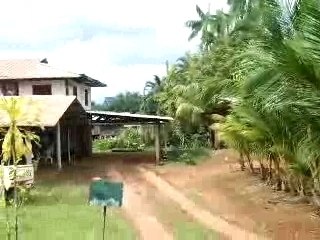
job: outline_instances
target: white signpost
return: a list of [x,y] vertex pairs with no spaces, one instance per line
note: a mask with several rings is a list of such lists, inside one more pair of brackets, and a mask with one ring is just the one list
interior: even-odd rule
[[[16,168],[16,184],[21,185],[27,186],[31,186],[34,182],[34,168],[32,164],[27,164],[29,165],[18,165]],[[11,165],[7,166],[3,166],[3,185],[7,191],[9,188],[14,186],[14,182],[13,180],[14,176],[14,172],[15,166]],[[2,181],[0,181],[0,185],[1,183]]]

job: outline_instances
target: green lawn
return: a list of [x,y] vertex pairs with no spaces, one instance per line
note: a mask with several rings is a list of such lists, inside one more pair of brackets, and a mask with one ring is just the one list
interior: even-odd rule
[[[30,198],[28,202],[24,207],[20,209],[20,230],[19,228],[20,239],[27,240],[38,240],[36,239],[57,240],[61,239],[89,240],[102,239],[102,225],[103,227],[102,209],[97,207],[91,207],[87,205],[88,193],[88,187],[84,185],[58,185],[46,183],[42,183],[32,190]],[[120,210],[115,209],[108,211],[107,215],[106,239],[124,240],[137,239],[135,232],[128,221],[125,219]],[[6,239],[4,216],[5,216],[3,208],[0,217],[0,239]]]

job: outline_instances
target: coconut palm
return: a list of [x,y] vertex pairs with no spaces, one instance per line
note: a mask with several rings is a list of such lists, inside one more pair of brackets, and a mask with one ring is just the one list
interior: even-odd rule
[[[320,74],[319,70],[320,56],[320,7],[318,1],[314,0],[287,1],[285,5],[282,1],[273,0],[257,1],[235,1],[228,1],[231,5],[231,13],[225,15],[232,16],[235,22],[230,25],[233,29],[227,29],[223,40],[211,42],[210,48],[191,55],[187,55],[174,65],[168,75],[167,80],[159,94],[161,102],[168,112],[174,112],[178,120],[198,126],[204,122],[210,127],[216,120],[211,115],[222,111],[228,117],[220,123],[223,138],[229,146],[235,148],[248,163],[253,171],[252,159],[259,159],[262,177],[268,177],[269,183],[275,185],[277,189],[290,188],[302,194],[312,194],[316,200],[320,192],[320,178],[319,174],[320,158],[318,147],[320,143],[320,118],[319,114],[320,98]],[[193,31],[191,37],[203,31],[209,31],[207,25],[213,26],[219,12],[214,15],[205,14],[197,8],[200,18],[198,22],[194,21],[189,24]],[[232,109],[230,114],[230,105]]]
[[196,9],[198,15],[200,19],[198,20],[190,20],[185,23],[186,27],[191,28],[191,33],[189,37],[189,41],[195,38],[201,31],[201,45],[203,49],[208,49],[217,42],[220,38],[225,36],[229,31],[231,23],[231,17],[227,14],[222,11],[217,11],[216,14],[211,14],[209,10],[206,14],[205,14],[197,4]]

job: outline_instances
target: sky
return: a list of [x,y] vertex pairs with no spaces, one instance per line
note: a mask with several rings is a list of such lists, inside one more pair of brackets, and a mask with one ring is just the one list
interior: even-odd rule
[[50,65],[78,73],[83,73],[89,76],[107,84],[107,88],[94,88],[92,92],[92,99],[97,102],[102,102],[105,96],[114,96],[120,92],[131,91],[142,92],[145,82],[153,79],[153,75],[164,76],[166,71],[165,63],[167,59],[171,65],[187,51],[195,52],[199,44],[199,39],[188,42],[190,30],[183,25],[186,21],[198,18],[195,8],[197,3],[205,12],[209,6],[212,12],[226,7],[225,0],[134,0],[54,0],[11,0],[1,2],[0,27],[0,59],[6,59],[35,58],[40,59],[47,58]]

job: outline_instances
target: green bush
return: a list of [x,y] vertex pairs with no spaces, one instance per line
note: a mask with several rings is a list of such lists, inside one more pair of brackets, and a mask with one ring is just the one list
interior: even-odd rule
[[95,140],[93,144],[93,150],[97,152],[102,152],[110,150],[117,148],[118,149],[128,149],[136,151],[143,151],[145,148],[145,144],[144,144],[140,133],[138,129],[132,128],[127,128],[118,136],[114,138],[103,139]]
[[204,148],[191,149],[175,148],[170,148],[168,152],[168,160],[171,162],[177,162],[184,163],[188,165],[196,165],[197,163],[210,155],[210,149]]

